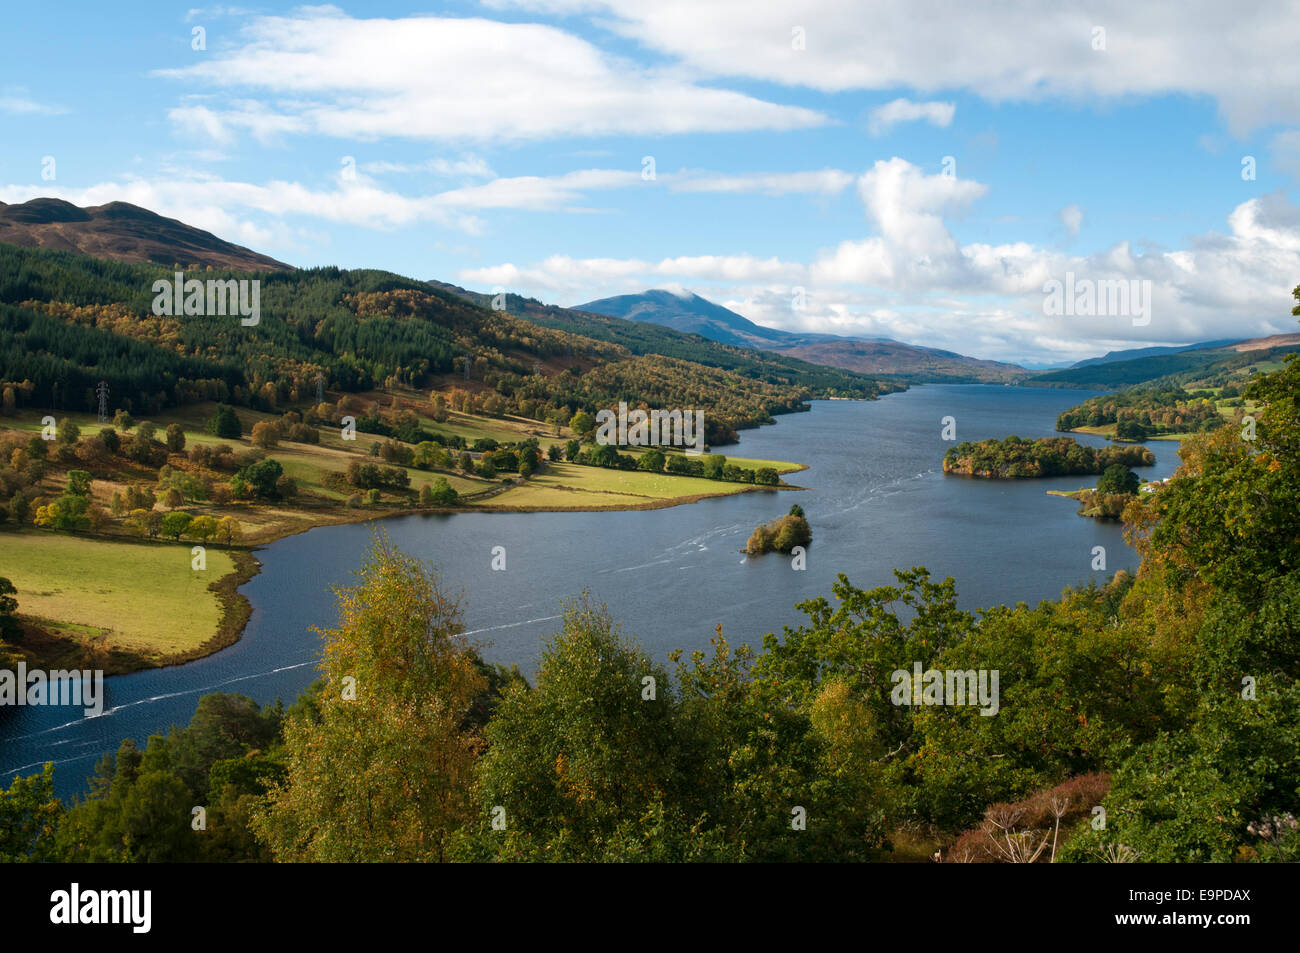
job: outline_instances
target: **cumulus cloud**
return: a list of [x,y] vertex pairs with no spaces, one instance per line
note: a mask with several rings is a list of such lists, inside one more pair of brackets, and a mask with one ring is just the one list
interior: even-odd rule
[[950,125],[955,112],[954,103],[937,101],[917,102],[904,98],[898,98],[873,110],[868,117],[868,127],[872,135],[880,136],[886,134],[897,124],[905,122],[924,121],[938,127],[946,127]]
[[958,214],[987,192],[987,187],[975,181],[942,174],[930,175],[902,158],[879,161],[858,179],[858,192],[879,234],[868,239],[844,241],[829,254],[823,254],[812,268],[813,281],[851,282],[899,287],[967,286],[969,263],[943,221],[946,215]]

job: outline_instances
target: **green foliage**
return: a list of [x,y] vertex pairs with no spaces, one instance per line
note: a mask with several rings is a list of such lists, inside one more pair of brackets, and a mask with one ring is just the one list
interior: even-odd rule
[[16,597],[17,591],[11,580],[5,577],[0,577],[0,641],[12,643],[21,640],[21,627],[15,616],[19,605]]
[[47,505],[38,507],[34,519],[35,525],[61,530],[71,531],[84,530],[90,528],[90,519],[87,513],[89,502],[87,495],[69,493],[65,493]]
[[[451,293],[442,287],[380,271],[321,268],[261,274],[261,320],[254,334],[234,322],[185,315],[157,317],[151,311],[153,281],[172,278],[170,267],[105,262],[77,254],[7,246],[0,250],[0,354],[4,354],[5,383],[22,386],[26,404],[96,409],[95,385],[104,378],[125,409],[148,414],[179,404],[214,401],[272,411],[311,392],[322,375],[331,388],[351,393],[398,383],[423,388],[440,376],[465,371],[492,390],[468,395],[459,409],[494,415],[514,413],[540,420],[590,419],[595,409],[632,397],[653,407],[698,407],[706,411],[707,440],[718,445],[735,439],[735,429],[771,422],[773,415],[807,409],[810,396],[872,397],[894,388],[854,373],[739,347],[731,347],[641,323],[529,305],[512,313],[488,308],[486,299]],[[428,436],[413,422],[395,426],[358,414],[357,425],[416,444]],[[533,374],[538,359],[566,365],[560,374]],[[222,411],[222,438],[237,438],[231,419]],[[216,270],[205,276],[218,281],[239,277],[239,273]]]
[[[1154,567],[1163,570],[1172,585],[1181,586],[1198,577],[1210,582],[1216,589],[1258,597],[1270,586],[1300,568],[1300,462],[1300,420],[1292,403],[1284,397],[1271,403],[1261,419],[1257,441],[1243,440],[1237,427],[1229,425],[1213,433],[1186,441],[1180,451],[1183,463],[1178,474],[1161,488],[1149,504],[1152,526],[1148,549]],[[1300,379],[1300,364],[1294,360],[1277,376],[1279,387],[1290,388]]]
[[1140,440],[1159,434],[1196,432],[1215,428],[1223,422],[1214,400],[1208,396],[1196,396],[1179,386],[1168,383],[1154,383],[1128,389],[1118,393],[1100,395],[1060,414],[1056,423],[1056,430],[1065,431],[1086,426],[1095,427],[1116,424],[1116,438],[1124,440]]
[[[189,726],[151,737],[144,753],[128,738],[115,755],[104,755],[91,779],[89,796],[73,803],[59,819],[57,832],[43,859],[78,862],[132,861],[151,862],[266,860],[270,858],[248,835],[247,809],[284,771],[275,754],[283,712],[278,704],[262,708],[244,695],[209,694],[201,698]],[[207,807],[206,830],[195,830],[191,811],[194,806]]]
[[194,518],[191,514],[181,511],[176,511],[163,515],[161,523],[161,534],[178,541],[180,536],[186,533]]
[[943,472],[995,479],[1035,478],[1061,475],[1100,474],[1108,467],[1117,464],[1127,466],[1152,466],[1155,461],[1154,454],[1146,448],[1113,445],[1100,449],[1080,444],[1071,438],[1060,437],[1031,440],[1009,435],[1002,440],[990,439],[978,442],[965,442],[949,449],[943,459]]
[[66,491],[68,494],[86,497],[90,495],[91,483],[91,474],[84,470],[72,469],[68,471],[68,482]]
[[[421,505],[431,505],[444,506],[454,504],[458,498],[458,493],[448,482],[445,477],[438,477],[433,484],[425,484],[421,491]],[[425,490],[428,490],[428,499],[425,503]]]
[[[479,765],[476,799],[481,819],[466,851],[472,855],[521,860],[590,860],[684,859],[702,850],[688,835],[703,819],[691,778],[684,773],[689,742],[676,722],[677,701],[672,693],[667,672],[652,663],[636,645],[623,640],[606,610],[584,598],[565,606],[563,630],[544,649],[535,689],[517,685],[505,693],[487,730],[488,748]],[[493,807],[505,807],[505,831],[492,830]],[[674,846],[687,854],[669,858]]]
[[278,499],[277,482],[283,474],[282,464],[273,459],[266,459],[244,467],[237,471],[231,481],[231,487],[235,496],[242,498],[256,497],[262,499],[271,500]]
[[207,432],[220,438],[227,439],[238,439],[242,433],[242,428],[238,418],[233,408],[227,405],[220,405],[213,417],[208,420],[206,424]]
[[1096,489],[1099,493],[1108,494],[1137,494],[1140,484],[1140,478],[1127,466],[1121,463],[1109,465],[1099,479]]
[[54,835],[63,816],[64,808],[54,794],[53,775],[54,764],[48,762],[40,773],[27,776],[15,776],[7,790],[0,790],[0,863],[38,862],[54,859]]

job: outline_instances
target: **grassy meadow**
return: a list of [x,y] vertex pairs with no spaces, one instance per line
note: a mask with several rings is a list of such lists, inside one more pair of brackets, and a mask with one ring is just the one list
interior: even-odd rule
[[213,546],[206,547],[206,571],[191,569],[191,543],[149,543],[121,541],[26,528],[0,531],[0,574],[10,579],[17,588],[21,615],[74,640],[102,637],[106,644],[142,656],[157,658],[192,653],[216,633],[223,613],[217,595],[208,588],[212,582],[236,570],[230,553]]

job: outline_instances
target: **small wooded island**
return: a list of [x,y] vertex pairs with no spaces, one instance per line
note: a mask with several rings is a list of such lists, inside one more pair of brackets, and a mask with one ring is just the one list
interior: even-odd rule
[[1155,465],[1154,454],[1144,446],[1112,446],[1097,448],[1080,444],[1070,437],[1053,437],[1030,440],[1012,435],[1001,440],[989,439],[977,442],[965,442],[948,450],[943,459],[943,473],[991,479],[1018,479],[1068,475],[1101,474],[1109,467],[1118,464],[1130,467]]
[[1073,499],[1081,504],[1077,515],[1102,520],[1121,520],[1127,506],[1138,498],[1141,481],[1137,474],[1123,464],[1113,464],[1103,473],[1094,489],[1082,488],[1075,491],[1047,490],[1048,494]]
[[749,539],[743,552],[749,555],[758,555],[770,552],[790,553],[795,546],[806,546],[811,540],[811,529],[800,506],[796,503],[785,516],[756,528]]

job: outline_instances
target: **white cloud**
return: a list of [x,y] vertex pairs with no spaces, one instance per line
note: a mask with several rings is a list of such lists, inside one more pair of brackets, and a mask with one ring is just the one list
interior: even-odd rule
[[[586,189],[609,188],[640,178],[634,173],[605,170],[582,170],[561,176],[501,178],[484,184],[413,197],[378,186],[363,174],[350,181],[340,180],[331,188],[313,188],[297,182],[273,181],[261,185],[201,175],[155,180],[132,178],[119,182],[105,182],[83,188],[62,188],[49,184],[0,186],[0,201],[21,202],[40,196],[60,197],[83,207],[114,201],[126,201],[236,240],[254,238],[261,244],[272,232],[253,233],[254,224],[233,214],[235,209],[275,218],[298,217],[362,227],[383,229],[430,223],[456,228],[472,234],[481,231],[481,222],[473,213],[492,209],[540,210],[562,208],[579,199]],[[231,238],[234,231],[244,239]]]
[[32,98],[28,90],[24,87],[5,87],[0,92],[0,113],[6,113],[16,115],[56,115],[65,114],[69,111],[64,107],[42,103]]
[[[994,102],[1150,96],[1177,93],[1214,99],[1236,133],[1275,122],[1300,122],[1300,58],[1296,58],[1294,38],[1300,31],[1300,6],[1286,0],[1231,5],[1215,0],[1189,0],[1176,8],[1118,0],[1044,4],[1035,0],[1013,0],[993,6],[956,0],[807,0],[794,8],[781,4],[756,4],[749,0],[658,0],[495,0],[492,6],[600,16],[602,23],[653,50],[717,77],[739,77],[827,91],[911,89],[927,93],[943,90],[964,90]],[[1106,50],[1093,50],[1092,31],[1099,24],[1106,30]],[[792,27],[803,28],[806,49],[793,49]]]
[[880,235],[863,240],[842,242],[833,252],[823,255],[812,268],[813,281],[849,282],[900,287],[964,286],[969,283],[966,273],[970,265],[944,223],[944,215],[961,213],[975,200],[986,194],[987,187],[974,181],[941,174],[929,175],[905,160],[897,157],[879,161],[859,178],[858,189],[869,216],[875,223]]
[[578,259],[556,254],[533,265],[519,266],[512,263],[463,270],[457,274],[460,280],[481,285],[502,285],[516,289],[531,289],[559,295],[570,304],[605,296],[673,284],[681,286],[682,280],[718,282],[799,280],[806,277],[806,267],[774,258],[761,259],[750,255],[684,256],[652,262],[644,260],[599,258]]
[[1071,204],[1062,209],[1059,214],[1060,220],[1065,227],[1068,237],[1072,239],[1078,236],[1084,217],[1083,210],[1076,204]]
[[950,125],[955,112],[954,103],[937,101],[917,102],[904,98],[898,98],[873,110],[869,115],[868,124],[869,131],[876,136],[888,133],[894,125],[903,122],[925,121],[937,127],[946,127]]
[[444,177],[489,178],[494,176],[492,169],[483,158],[475,155],[467,155],[456,159],[437,157],[414,163],[397,162],[378,160],[362,163],[360,167],[363,171],[373,174],[415,174],[424,173]]
[[826,170],[777,173],[746,173],[732,174],[682,173],[664,177],[672,191],[687,192],[754,193],[773,196],[795,193],[810,193],[828,195],[838,194],[854,181],[855,175],[839,170]]
[[389,136],[433,140],[518,141],[552,137],[796,129],[821,125],[826,117],[810,109],[776,104],[732,91],[696,84],[676,67],[646,68],[615,58],[579,37],[548,25],[418,16],[399,19],[356,19],[328,6],[250,20],[231,49],[210,51],[195,65],[154,71],[156,75],[202,86],[203,90],[257,90],[273,98],[264,104],[242,99],[219,105],[183,105],[172,116],[186,130],[211,128],[210,113],[221,125],[208,133],[223,138],[242,128],[263,139],[293,132],[368,140]]

